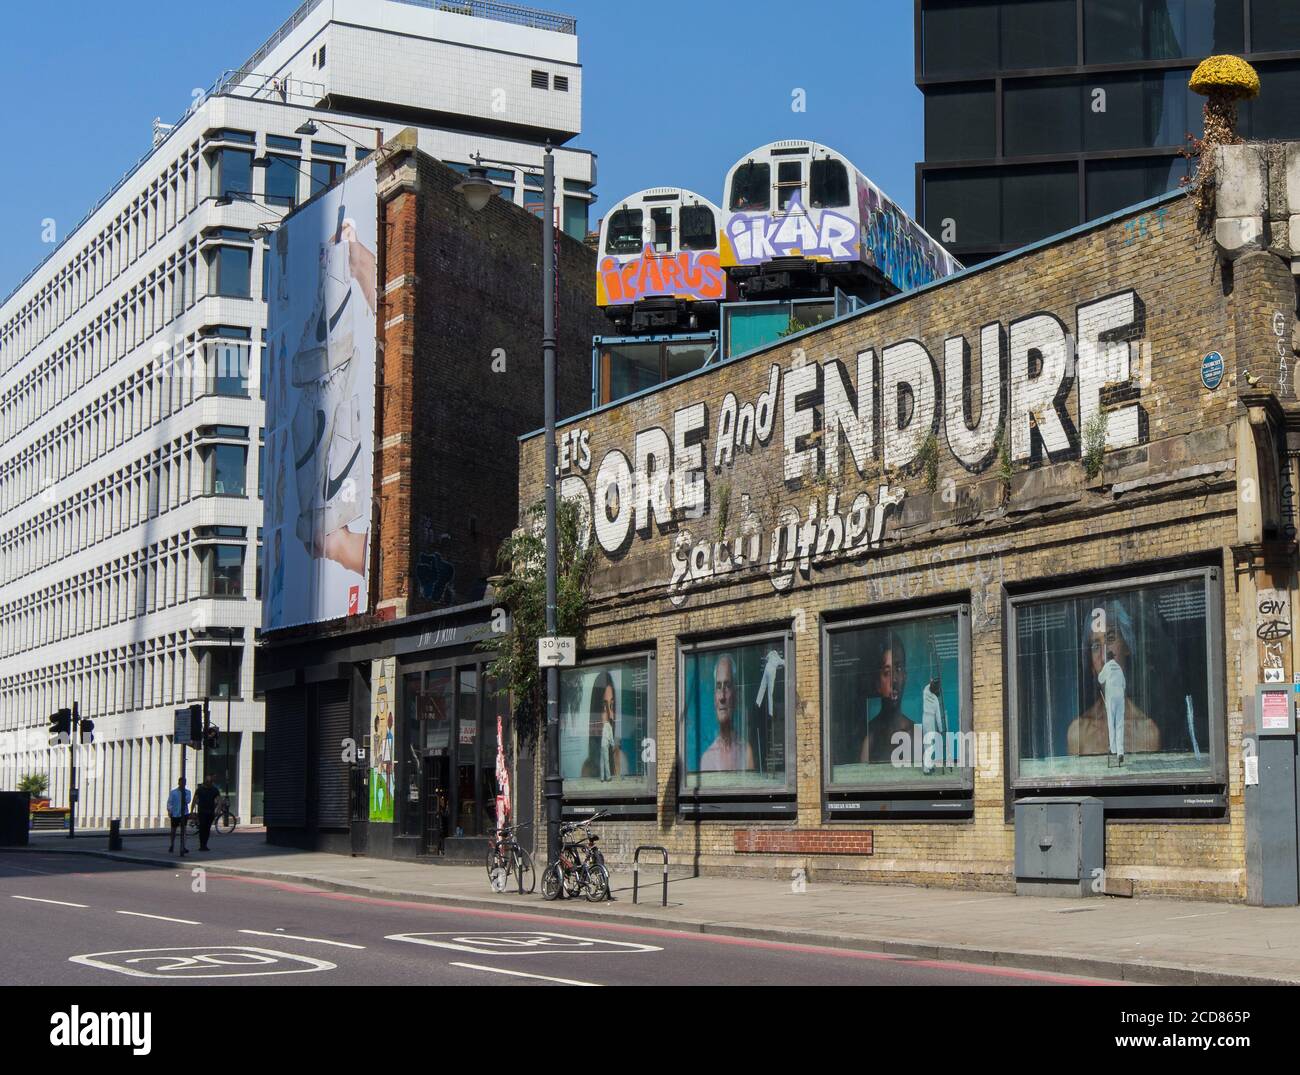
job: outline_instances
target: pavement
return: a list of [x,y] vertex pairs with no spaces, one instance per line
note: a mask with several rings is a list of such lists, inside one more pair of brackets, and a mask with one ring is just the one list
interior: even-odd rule
[[[469,909],[492,910],[735,937],[1150,984],[1300,985],[1300,907],[1274,908],[1159,899],[1060,899],[894,885],[786,881],[714,876],[693,877],[681,866],[671,869],[667,905],[662,907],[661,867],[642,865],[639,903],[633,904],[631,867],[611,866],[614,902],[594,905],[583,900],[544,902],[539,894],[493,893],[483,867],[407,862],[300,851],[266,844],[264,832],[241,831],[228,836],[213,835],[210,852],[191,852],[184,867],[300,885],[319,890]],[[166,837],[153,833],[127,837],[122,852],[109,852],[105,835],[33,834],[28,848],[3,849],[7,853],[79,855],[175,869],[179,856],[167,854]]]

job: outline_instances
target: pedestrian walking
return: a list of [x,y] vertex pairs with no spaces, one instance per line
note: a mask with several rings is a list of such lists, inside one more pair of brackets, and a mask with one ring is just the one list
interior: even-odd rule
[[186,822],[191,795],[186,786],[185,777],[178,780],[177,785],[169,794],[167,802],[167,811],[170,821],[169,854],[174,851],[177,832],[181,831],[182,849],[184,848],[184,834],[183,827]]
[[207,851],[211,831],[215,817],[217,804],[222,793],[214,784],[212,775],[208,774],[195,793],[195,804],[198,817],[200,844],[200,850]]

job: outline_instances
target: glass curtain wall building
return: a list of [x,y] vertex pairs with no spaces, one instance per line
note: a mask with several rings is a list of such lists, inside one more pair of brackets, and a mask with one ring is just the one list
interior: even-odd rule
[[1204,57],[1222,52],[1245,56],[1259,71],[1262,87],[1260,99],[1242,104],[1240,131],[1248,139],[1300,138],[1300,4],[1295,0],[916,0],[916,81],[925,98],[925,160],[917,166],[917,216],[963,263],[972,264],[1176,188],[1190,169],[1183,150],[1190,135],[1201,136],[1203,99],[1186,88],[1190,74]]

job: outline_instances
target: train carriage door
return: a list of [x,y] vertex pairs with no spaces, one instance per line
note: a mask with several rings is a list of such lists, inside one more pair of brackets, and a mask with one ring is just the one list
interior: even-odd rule
[[651,208],[650,214],[651,222],[651,241],[655,252],[661,254],[671,254],[675,252],[673,207],[665,205]]
[[804,185],[803,162],[798,160],[786,160],[778,162],[775,189],[777,212],[785,213],[789,211],[792,203],[796,201],[803,210],[807,210],[807,200],[802,194]]

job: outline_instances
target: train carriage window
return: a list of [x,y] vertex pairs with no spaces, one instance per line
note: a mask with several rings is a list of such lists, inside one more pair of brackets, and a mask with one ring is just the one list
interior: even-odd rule
[[733,179],[730,206],[732,210],[767,210],[770,206],[770,165],[766,163],[750,163],[739,166]]
[[621,209],[612,214],[610,220],[606,250],[610,254],[640,253],[642,249],[643,237],[643,214],[641,209]]
[[797,196],[803,185],[802,163],[798,161],[786,161],[778,164],[778,210],[786,210],[793,198]]
[[842,162],[830,159],[814,160],[811,166],[810,187],[810,205],[814,208],[834,208],[850,206],[849,185],[847,170]]
[[715,217],[710,207],[701,205],[683,205],[680,210],[680,247],[685,250],[708,250],[718,246]]
[[651,208],[651,218],[655,251],[667,253],[673,251],[673,237],[672,210],[668,207]]

